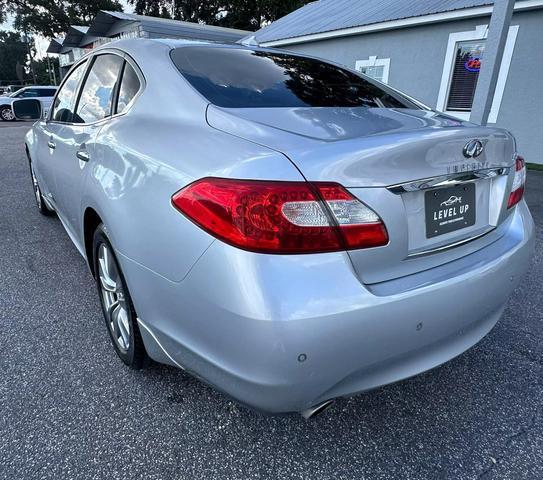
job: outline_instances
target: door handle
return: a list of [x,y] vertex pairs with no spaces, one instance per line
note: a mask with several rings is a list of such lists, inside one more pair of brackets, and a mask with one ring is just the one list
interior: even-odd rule
[[78,150],[76,154],[77,158],[82,161],[87,162],[90,160],[90,157],[88,153],[84,150]]
[[51,140],[49,140],[47,144],[50,149],[54,149],[56,148],[56,144]]

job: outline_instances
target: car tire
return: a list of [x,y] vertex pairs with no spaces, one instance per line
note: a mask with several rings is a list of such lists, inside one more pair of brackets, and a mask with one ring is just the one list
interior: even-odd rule
[[4,121],[15,121],[16,119],[11,108],[11,106],[4,106],[0,107],[0,118]]
[[48,207],[45,202],[36,176],[34,170],[31,160],[29,158],[29,165],[32,184],[33,187],[36,204],[40,213],[45,216],[52,216],[55,212]]
[[100,224],[95,231],[93,239],[93,262],[96,282],[106,326],[115,350],[120,359],[129,367],[136,370],[146,367],[150,362],[143,341],[137,320],[137,315],[120,266],[103,224]]

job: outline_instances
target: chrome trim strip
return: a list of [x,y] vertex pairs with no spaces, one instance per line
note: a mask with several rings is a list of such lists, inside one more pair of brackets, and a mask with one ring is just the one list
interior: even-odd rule
[[497,168],[490,168],[471,171],[448,174],[407,182],[386,187],[391,192],[395,194],[400,194],[408,192],[418,191],[441,187],[449,186],[471,182],[481,179],[492,178],[503,175],[507,175],[511,167],[499,167]]
[[183,370],[185,370],[185,368],[176,361],[166,350],[162,345],[155,335],[145,323],[138,317],[137,318],[138,324],[144,328],[151,336],[163,352],[172,363],[179,368]]
[[435,253],[444,251],[461,245],[469,243],[478,239],[482,237],[495,230],[496,227],[493,227],[475,236],[471,237],[449,244],[429,249],[408,254],[407,259],[411,258],[429,255]]

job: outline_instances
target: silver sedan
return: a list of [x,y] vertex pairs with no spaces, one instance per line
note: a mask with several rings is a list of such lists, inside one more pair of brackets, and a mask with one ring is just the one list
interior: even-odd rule
[[[150,359],[183,368],[250,407],[267,412],[301,412],[307,417],[323,410],[336,397],[349,396],[426,371],[464,352],[491,331],[528,266],[534,246],[534,224],[523,198],[526,170],[510,132],[497,128],[484,128],[436,112],[397,91],[338,65],[278,50],[185,41],[137,39],[120,41],[91,52],[74,66],[64,80],[47,115],[37,121],[25,140],[37,205],[43,214],[56,213],[94,275],[112,345],[124,363],[133,368],[143,368]],[[39,106],[33,99],[13,103],[17,117],[38,118]]]

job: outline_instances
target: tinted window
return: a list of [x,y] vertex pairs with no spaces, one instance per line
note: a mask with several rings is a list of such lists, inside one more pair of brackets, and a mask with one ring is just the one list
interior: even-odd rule
[[74,114],[73,110],[75,106],[77,88],[83,75],[87,62],[85,61],[69,74],[69,76],[61,88],[55,100],[50,118],[56,121],[68,122],[72,122]]
[[76,114],[76,122],[81,123],[91,123],[102,119],[110,115],[114,87],[117,81],[122,64],[124,60],[120,56],[109,54],[104,54],[97,56],[85,81],[78,103]]
[[15,96],[17,98],[27,98],[38,97],[40,92],[36,89],[30,88],[25,88],[17,93]]
[[56,91],[56,89],[40,89],[39,92],[39,96],[44,97],[51,97],[55,95]]
[[117,113],[124,111],[127,106],[134,97],[138,91],[140,87],[140,82],[138,77],[135,71],[130,64],[126,61],[125,65],[120,86],[116,111]]
[[172,51],[172,60],[179,70],[192,85],[212,103],[222,107],[239,108],[272,107],[358,107],[417,108],[412,104],[392,91],[386,91],[354,73],[319,60],[280,53],[239,48],[203,47],[182,47]]

